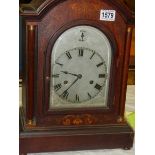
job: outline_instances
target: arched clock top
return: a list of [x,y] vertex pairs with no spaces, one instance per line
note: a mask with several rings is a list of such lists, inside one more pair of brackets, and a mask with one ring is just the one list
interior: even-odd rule
[[[28,4],[21,4],[20,7],[20,15],[27,17],[41,18],[52,8],[61,3],[65,1],[71,1],[71,3],[77,3],[76,1],[68,0],[33,0]],[[115,9],[122,16],[126,23],[130,25],[134,25],[134,14],[124,3],[119,0],[98,0],[99,2],[103,2],[102,1],[107,4],[111,7]],[[97,3],[97,1],[96,0],[93,2],[92,0],[90,5]],[[89,0],[86,0],[82,2],[85,2]]]

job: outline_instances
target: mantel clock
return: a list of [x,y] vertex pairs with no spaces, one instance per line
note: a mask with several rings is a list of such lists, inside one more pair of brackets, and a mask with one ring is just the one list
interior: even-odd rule
[[124,119],[124,112],[126,91],[129,55],[133,23],[134,19],[132,14],[125,5],[118,1],[112,0],[34,0],[30,4],[20,4],[20,15],[22,19],[22,42],[23,70],[22,107],[20,107],[20,154],[43,152],[91,149],[114,148],[121,148],[128,149],[132,147],[133,139],[133,131]]

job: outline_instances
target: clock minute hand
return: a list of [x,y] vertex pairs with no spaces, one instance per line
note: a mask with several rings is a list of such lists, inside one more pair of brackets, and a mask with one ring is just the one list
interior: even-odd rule
[[66,91],[74,84],[80,79],[82,78],[82,75],[80,74],[78,74],[77,77],[73,82],[64,92]]
[[77,82],[79,78],[77,77],[73,82],[66,90],[67,91],[71,86]]
[[72,85],[73,85],[78,81],[79,77],[77,77],[69,87],[60,95],[62,95],[69,90]]
[[60,71],[64,73],[64,74],[68,74],[78,77],[78,75],[76,74],[70,73],[66,71]]

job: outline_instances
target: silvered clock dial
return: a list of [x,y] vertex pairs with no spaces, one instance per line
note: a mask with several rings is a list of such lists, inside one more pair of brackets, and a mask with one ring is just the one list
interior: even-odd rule
[[84,26],[76,26],[69,29],[64,32],[59,36],[54,45],[52,51],[51,63],[50,98],[50,108],[70,108],[91,107],[103,107],[107,106],[108,89],[111,60],[111,46],[109,41],[105,34],[98,29],[91,26],[87,26],[83,25]]

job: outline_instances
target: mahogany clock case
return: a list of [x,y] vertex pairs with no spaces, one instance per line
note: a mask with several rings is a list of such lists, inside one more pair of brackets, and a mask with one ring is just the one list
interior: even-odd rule
[[[50,61],[51,59],[51,51],[55,42],[55,41],[61,33],[70,28],[75,26],[84,25],[89,25],[97,28],[101,30],[106,34],[105,32],[110,35],[106,35],[109,36],[110,36],[111,45],[113,45],[113,56],[111,74],[111,80],[109,81],[113,81],[110,84],[111,86],[114,85],[113,82],[115,78],[116,75],[114,74],[115,66],[116,66],[115,57],[117,56],[116,51],[116,44],[114,40],[114,38],[112,38],[112,34],[108,33],[108,32],[104,27],[104,30],[100,24],[98,23],[87,20],[77,20],[79,21],[74,21],[64,26],[59,30],[58,30],[54,36],[52,36],[49,42],[46,53],[45,62],[46,62],[45,67],[44,77],[45,81],[45,88],[44,104],[45,109],[44,113],[53,115],[56,114],[63,114],[67,115],[64,113],[71,114],[85,114],[87,110],[87,113],[97,113],[97,114],[105,112],[108,114],[108,110],[110,114],[110,109],[112,109],[113,95],[113,88],[109,90],[109,95],[108,99],[109,99],[108,103],[108,107],[104,108],[86,108],[70,109],[49,109],[49,99],[50,85],[50,81],[45,79],[47,78],[45,77],[51,77],[50,72],[51,74],[51,67],[50,67],[52,62]],[[113,110],[112,113],[114,113]]]
[[[134,19],[132,14],[127,7],[118,1],[98,0],[86,0],[34,0],[29,4],[21,4],[20,9],[20,14],[22,17],[22,34],[23,68],[23,97],[22,101],[23,105],[20,109],[20,152],[23,153],[34,152],[74,150],[87,149],[112,148],[116,148],[120,147],[124,148],[128,148],[132,147],[134,132],[128,125],[124,119],[124,114],[127,80],[129,57],[131,41],[132,29]],[[49,92],[51,55],[51,50],[55,41],[65,30],[78,25],[85,25],[92,26],[102,31],[106,35],[110,42],[112,47],[112,61],[110,73],[110,79],[108,99],[108,106],[105,108],[86,108],[70,109],[72,108],[58,110],[54,109],[49,109]],[[116,17],[115,21],[102,21],[99,19],[100,9],[111,10],[116,10]],[[60,149],[60,144],[62,145]]]

